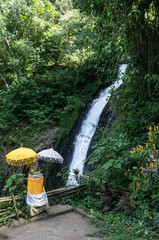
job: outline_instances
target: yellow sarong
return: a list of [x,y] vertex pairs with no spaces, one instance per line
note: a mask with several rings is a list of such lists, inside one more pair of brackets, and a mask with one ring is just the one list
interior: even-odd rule
[[43,177],[39,178],[33,178],[35,179],[28,177],[27,192],[30,194],[39,194],[44,192],[45,190],[43,184],[44,179]]

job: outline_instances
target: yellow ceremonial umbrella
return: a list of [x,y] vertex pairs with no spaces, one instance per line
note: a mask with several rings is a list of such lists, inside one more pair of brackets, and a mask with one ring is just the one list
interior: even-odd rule
[[[26,165],[34,163],[36,160],[36,152],[29,148],[22,147],[22,143],[21,146],[21,147],[14,150],[13,150],[6,155],[6,160],[9,165],[14,166],[22,166],[22,175],[23,173],[23,166]],[[24,178],[23,180],[23,190],[24,188]]]
[[6,155],[6,160],[9,165],[14,166],[22,166],[34,163],[36,160],[36,152],[29,148],[25,148],[21,146],[21,147],[10,152]]

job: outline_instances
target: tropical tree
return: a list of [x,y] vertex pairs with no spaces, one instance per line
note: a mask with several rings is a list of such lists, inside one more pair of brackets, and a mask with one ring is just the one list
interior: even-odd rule
[[28,1],[24,0],[16,1],[1,1],[1,8],[0,19],[1,23],[0,32],[0,65],[1,79],[5,84],[6,86],[14,81],[12,80],[16,80],[19,82],[22,77],[26,77],[30,75],[34,75],[36,69],[41,63],[41,62],[45,63],[46,59],[41,59],[41,53],[43,50],[43,45],[47,34],[54,25],[54,20],[57,14],[52,4],[48,1],[40,1],[32,0]]

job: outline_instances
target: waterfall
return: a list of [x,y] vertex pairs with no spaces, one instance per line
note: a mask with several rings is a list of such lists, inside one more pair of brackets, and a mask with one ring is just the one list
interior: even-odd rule
[[100,116],[110,97],[111,96],[110,92],[111,88],[115,90],[119,88],[122,83],[122,79],[121,79],[126,70],[127,66],[126,64],[122,64],[119,68],[118,74],[118,78],[114,84],[102,91],[101,92],[98,98],[94,99],[92,103],[85,119],[83,120],[79,134],[76,136],[74,146],[74,150],[72,159],[69,170],[70,171],[67,183],[67,185],[76,185],[78,184],[74,176],[73,169],[78,169],[80,174],[84,173],[83,172],[84,165],[84,161],[86,158],[88,149],[92,138],[95,132],[99,122]]

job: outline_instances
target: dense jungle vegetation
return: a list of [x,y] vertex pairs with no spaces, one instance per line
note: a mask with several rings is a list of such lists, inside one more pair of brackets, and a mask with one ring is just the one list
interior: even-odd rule
[[95,234],[110,239],[158,239],[159,217],[159,172],[158,168],[159,160],[159,130],[158,126],[159,118],[159,9],[158,0],[89,0],[85,1],[75,0],[55,0],[49,1],[43,0],[0,0],[1,5],[0,18],[0,129],[0,142],[1,158],[0,175],[1,195],[5,193],[2,190],[5,185],[5,181],[13,170],[6,163],[3,154],[6,149],[13,149],[19,146],[21,142],[28,147],[34,148],[40,141],[45,141],[41,136],[46,129],[58,129],[54,141],[57,147],[60,142],[64,143],[80,113],[84,108],[85,104],[101,89],[111,84],[116,78],[119,64],[124,63],[128,64],[127,71],[123,78],[123,84],[118,94],[113,92],[109,103],[117,116],[108,129],[104,127],[97,129],[97,135],[93,153],[87,159],[94,169],[89,175],[94,179],[89,183],[89,189],[70,199],[65,199],[65,202],[78,205],[103,219],[103,222],[97,222],[101,230]]

